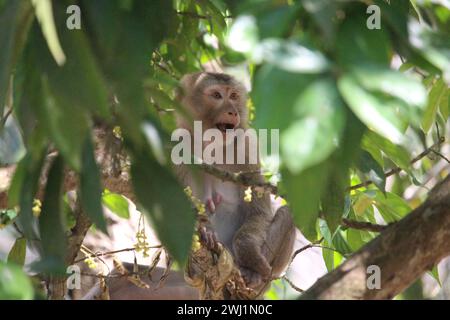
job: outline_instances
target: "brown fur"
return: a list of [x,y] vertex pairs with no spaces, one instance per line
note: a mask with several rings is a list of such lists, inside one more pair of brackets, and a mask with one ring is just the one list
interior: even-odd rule
[[[197,181],[185,166],[181,165],[179,171],[183,184],[191,186],[197,197],[208,202],[217,194],[224,196],[224,201],[219,203],[210,217],[211,228],[217,235],[218,239],[230,250],[246,281],[250,287],[258,288],[266,284],[271,277],[279,276],[286,266],[292,253],[295,236],[295,230],[290,213],[287,207],[281,207],[274,215],[271,208],[270,194],[264,193],[260,198],[254,191],[251,202],[244,201],[245,188],[230,182],[225,182],[204,173],[201,180]],[[200,72],[186,75],[181,79],[181,91],[178,98],[190,118],[178,116],[178,126],[192,132],[192,121],[201,119],[204,130],[216,127],[218,123],[225,121],[236,124],[235,128],[247,128],[248,114],[246,105],[247,95],[244,86],[231,76],[224,74]],[[216,166],[222,169],[233,172],[247,172],[263,182],[263,178],[259,172],[260,164],[248,164],[248,158],[245,164],[222,164]],[[213,98],[219,95],[223,98]]]

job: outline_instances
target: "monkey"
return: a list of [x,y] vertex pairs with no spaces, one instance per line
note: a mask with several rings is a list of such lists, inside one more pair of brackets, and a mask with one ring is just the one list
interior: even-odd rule
[[[276,211],[272,204],[269,191],[257,194],[253,189],[250,203],[244,199],[246,187],[228,181],[224,181],[206,173],[202,173],[204,179],[196,180],[185,165],[180,165],[176,170],[183,185],[190,186],[195,196],[204,201],[209,215],[209,225],[204,232],[203,238],[217,240],[230,251],[248,288],[262,288],[268,284],[273,277],[278,277],[286,268],[292,254],[295,237],[295,227],[288,206],[281,206]],[[180,89],[176,96],[183,111],[177,114],[177,126],[186,130],[193,136],[193,121],[201,121],[203,130],[217,128],[223,135],[224,155],[227,151],[226,145],[231,142],[236,152],[236,140],[226,140],[226,135],[239,129],[248,129],[247,89],[233,77],[225,73],[199,72],[183,76],[180,82]],[[231,172],[247,174],[254,181],[263,182],[265,178],[260,174],[259,158],[256,163],[249,163],[247,156],[243,164],[234,163],[214,164],[218,168]],[[235,161],[238,153],[234,152]],[[201,147],[206,148],[208,142]]]

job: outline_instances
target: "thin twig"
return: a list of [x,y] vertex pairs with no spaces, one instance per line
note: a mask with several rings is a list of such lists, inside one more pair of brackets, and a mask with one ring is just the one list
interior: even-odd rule
[[13,226],[14,228],[19,234],[22,238],[26,238],[25,237],[24,233],[20,229],[15,221],[14,223],[13,221]]
[[[179,15],[184,15],[189,17],[198,19],[211,20],[211,17],[209,16],[199,14],[195,12],[179,11],[175,12]],[[233,17],[229,15],[225,16],[222,17],[225,19],[232,19]]]
[[441,153],[435,150],[432,150],[432,152],[438,156],[443,159],[448,163],[450,163],[450,160]]
[[291,263],[292,263],[296,256],[300,253],[310,248],[312,248],[316,245],[320,244],[324,239],[324,237],[323,237],[318,240],[302,247],[302,248],[297,249],[293,254],[291,259]]
[[[445,138],[444,137],[440,137],[438,141],[411,160],[410,163],[411,165],[420,160],[426,156],[431,152],[435,152],[434,148],[441,145],[445,140]],[[372,180],[367,180],[367,181],[351,186],[346,190],[348,191],[355,190],[360,188],[365,187],[374,183]],[[385,177],[388,177],[398,173],[402,171],[402,168],[399,167],[395,167],[385,173]]]
[[1,119],[0,124],[0,129],[4,129],[3,128],[8,118],[12,113],[13,109],[11,106],[6,112]]
[[285,275],[280,278],[284,280],[293,288],[293,289],[301,293],[302,293],[306,290],[304,290],[298,287],[288,278],[287,277],[286,275]]
[[[95,253],[91,255],[87,255],[86,257],[75,260],[74,263],[77,263],[83,261],[88,258],[96,258],[107,255],[111,255],[122,252],[134,251],[137,250],[133,247],[134,248],[126,248],[113,251],[104,252],[100,253]],[[160,248],[163,246],[161,245],[154,245],[156,246],[152,246],[148,247],[151,249]]]
[[342,220],[342,226],[353,229],[360,230],[375,232],[381,232],[385,230],[385,229],[389,227],[389,225],[383,225],[375,224],[368,222],[364,222],[352,220],[344,218]]

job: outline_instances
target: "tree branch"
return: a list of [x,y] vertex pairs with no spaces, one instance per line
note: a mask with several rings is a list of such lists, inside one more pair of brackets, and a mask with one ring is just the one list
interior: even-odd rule
[[207,173],[212,175],[224,181],[230,181],[243,186],[247,187],[249,186],[262,188],[274,194],[278,194],[278,190],[276,186],[270,183],[266,182],[260,182],[257,175],[252,175],[247,172],[238,172],[240,173],[230,172],[216,167],[214,166],[203,163],[200,164],[200,168]]
[[[411,160],[410,163],[412,165],[426,156],[431,152],[435,153],[438,152],[433,149],[439,146],[445,141],[445,137],[439,137],[438,141]],[[360,188],[365,187],[374,183],[371,179],[366,181],[349,187],[347,191],[355,190]],[[388,177],[398,173],[402,171],[403,170],[399,167],[395,167],[390,170],[386,172],[385,173],[385,177]],[[442,155],[443,158],[447,160],[444,156]]]
[[390,225],[383,225],[375,224],[368,222],[364,222],[352,220],[344,218],[343,217],[341,224],[343,226],[349,228],[360,230],[375,232],[381,232],[386,229]]
[[[354,254],[338,268],[321,278],[302,295],[302,299],[391,299],[404,290],[427,270],[431,270],[440,260],[450,254],[450,176],[440,182],[430,193],[427,201],[404,218],[383,231],[379,236],[367,244]],[[367,280],[373,273],[367,272],[367,267],[377,265],[380,269],[380,289],[368,289]]]

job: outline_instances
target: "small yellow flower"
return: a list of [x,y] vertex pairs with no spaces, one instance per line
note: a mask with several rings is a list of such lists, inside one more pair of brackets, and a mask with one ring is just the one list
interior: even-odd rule
[[90,269],[94,269],[97,268],[98,265],[97,264],[92,257],[89,257],[84,260],[84,261]]
[[38,199],[34,199],[33,202],[32,212],[35,217],[39,217],[41,212],[41,207],[42,205],[40,200]]
[[186,194],[195,207],[198,213],[199,214],[201,215],[206,213],[206,209],[205,204],[194,196],[193,197],[192,189],[188,186],[184,188],[185,195]]
[[120,126],[115,126],[113,129],[113,135],[118,139],[122,140],[123,138],[122,139],[122,134]]
[[193,197],[192,196],[192,189],[188,186],[184,188],[184,191],[189,198]]
[[251,187],[249,187],[245,190],[244,201],[247,202],[251,202],[252,200],[252,191]]
[[196,252],[197,251],[201,248],[200,239],[198,235],[199,234],[194,234],[192,241],[192,251]]
[[148,240],[147,242],[147,237],[144,230],[140,230],[136,233],[136,237],[137,241],[134,245],[135,251],[138,252],[142,252],[143,257],[145,258],[149,256],[149,249],[150,251]]

